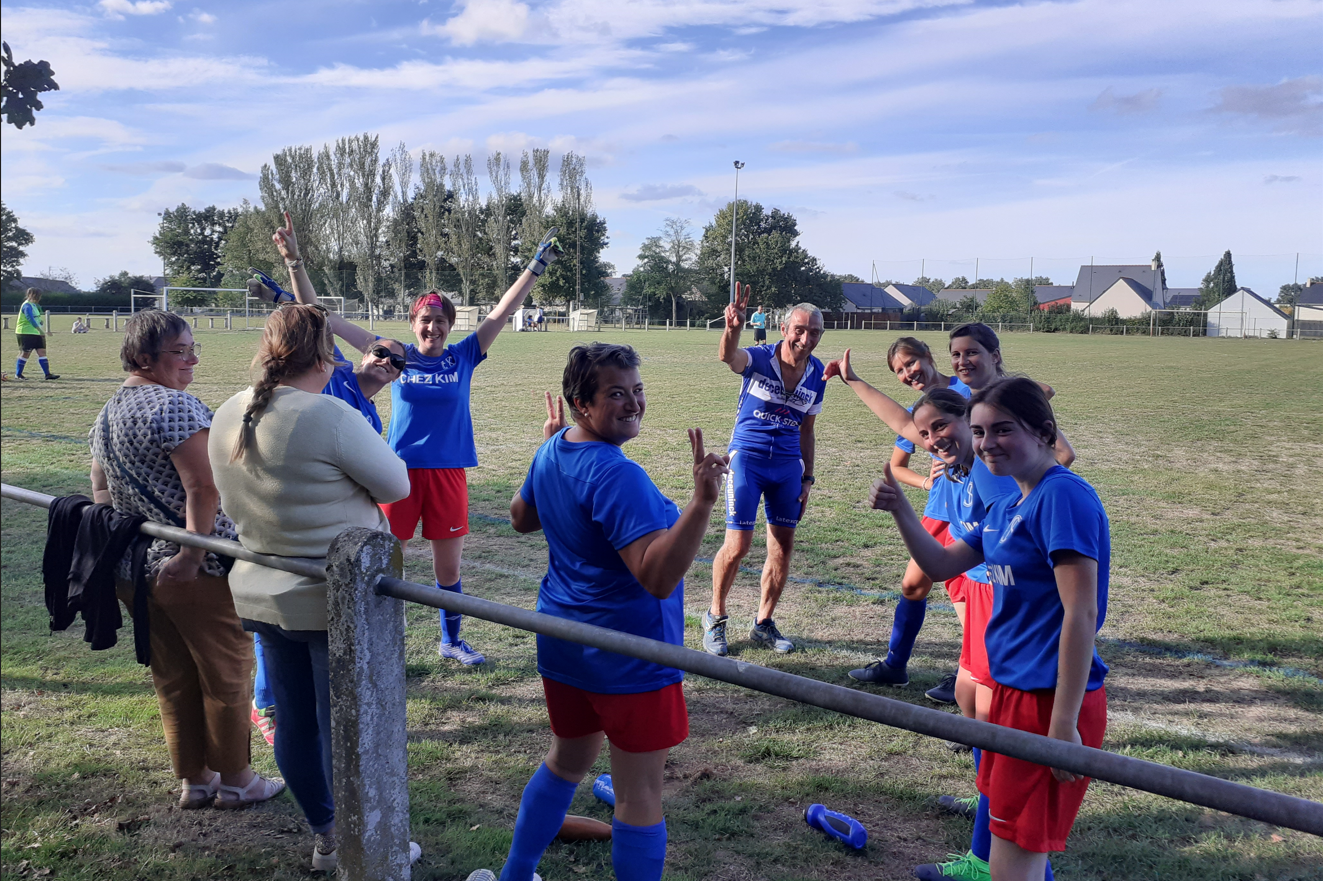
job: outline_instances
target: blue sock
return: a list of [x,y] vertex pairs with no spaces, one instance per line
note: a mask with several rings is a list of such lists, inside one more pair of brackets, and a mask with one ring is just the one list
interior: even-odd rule
[[664,820],[652,826],[631,826],[613,817],[612,828],[612,859],[617,881],[661,881],[667,846],[667,828]]
[[975,747],[971,748],[976,771],[976,776],[980,768],[981,756],[981,749]]
[[19,356],[16,360],[16,376],[22,377],[24,368],[27,362],[27,359]]
[[[459,634],[463,615],[439,610],[439,615],[442,638],[442,643],[446,645],[453,645],[459,641]],[[462,585],[462,578],[450,586],[442,585],[437,580],[436,585],[437,589],[463,594]]]
[[254,706],[260,710],[274,709],[275,703],[274,694],[267,673],[262,646],[258,634],[254,633],[254,647],[255,653]]
[[39,357],[39,364],[42,370],[45,375],[50,375],[50,371],[47,357]]
[[987,796],[980,794],[976,814],[971,846],[971,852],[977,857],[986,861],[990,858],[990,845],[991,841],[989,803]]
[[887,665],[893,669],[902,670],[906,668],[919,632],[923,624],[926,613],[926,598],[921,600],[910,600],[902,598],[898,603],[895,611],[893,627],[889,643],[889,649],[885,660]]
[[555,775],[542,763],[524,789],[515,825],[511,849],[499,881],[530,881],[544,852],[560,830],[578,785]]
[[1050,861],[1050,858],[1046,865],[1045,872],[1044,881],[1054,881],[1054,876]]

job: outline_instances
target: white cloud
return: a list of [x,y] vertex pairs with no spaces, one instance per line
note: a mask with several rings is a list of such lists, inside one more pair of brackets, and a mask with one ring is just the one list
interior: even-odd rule
[[257,175],[245,172],[227,165],[216,163],[203,163],[189,168],[183,172],[183,177],[199,180],[255,180]]
[[456,45],[466,46],[481,42],[506,42],[520,39],[528,28],[529,9],[527,5],[516,0],[466,0],[460,13],[439,25],[434,25],[427,19],[420,25],[424,34],[448,37]]
[[1211,109],[1215,112],[1235,114],[1273,121],[1283,131],[1312,135],[1323,132],[1323,76],[1306,76],[1266,86],[1245,85],[1231,86],[1220,89],[1220,102]]
[[631,202],[643,202],[668,200],[690,196],[703,196],[703,191],[692,185],[660,185],[650,184],[640,186],[635,192],[625,192],[620,194],[620,199]]
[[216,16],[199,9],[195,9],[189,14],[189,18],[201,24],[207,25],[214,24],[217,20]]
[[155,15],[169,10],[172,6],[171,0],[99,0],[98,5],[103,11],[106,17],[117,20],[123,19],[125,15],[140,16]]
[[1292,183],[1302,181],[1301,177],[1297,175],[1284,175],[1270,174],[1265,176],[1263,180],[1264,184],[1269,185],[1277,183]]
[[1094,101],[1088,109],[1095,111],[1111,111],[1120,114],[1140,114],[1150,112],[1157,109],[1162,93],[1161,88],[1150,88],[1131,95],[1117,95],[1112,87],[1108,86]]

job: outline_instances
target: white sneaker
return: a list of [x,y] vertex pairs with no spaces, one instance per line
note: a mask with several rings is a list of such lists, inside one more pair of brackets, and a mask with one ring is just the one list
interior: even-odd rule
[[414,864],[421,857],[422,851],[421,847],[417,842],[409,841],[409,859],[410,865]]
[[[465,881],[497,881],[498,876],[490,870],[483,869],[473,871]],[[533,876],[533,881],[542,881],[541,876],[535,873]]]
[[485,662],[485,656],[471,647],[467,642],[461,639],[455,644],[440,644],[438,652],[442,658],[459,660],[465,666],[479,665]]

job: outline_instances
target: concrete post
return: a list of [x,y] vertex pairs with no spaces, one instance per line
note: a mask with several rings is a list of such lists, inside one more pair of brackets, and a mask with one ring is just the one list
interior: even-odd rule
[[232,311],[227,311],[225,316],[224,330],[232,330]]
[[402,601],[379,596],[372,589],[379,574],[402,574],[402,546],[391,534],[355,527],[341,532],[331,544],[327,559],[333,766],[340,881],[406,881],[410,880],[405,683],[404,614]]

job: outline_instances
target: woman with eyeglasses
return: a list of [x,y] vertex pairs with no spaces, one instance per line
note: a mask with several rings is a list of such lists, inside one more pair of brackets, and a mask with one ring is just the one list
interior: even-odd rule
[[[314,305],[284,304],[269,315],[253,368],[253,385],[219,407],[209,442],[217,487],[245,547],[258,553],[323,561],[334,538],[349,526],[385,530],[388,525],[379,505],[402,498],[409,490],[407,470],[381,437],[350,404],[321,393],[335,367],[328,313]],[[274,735],[275,759],[316,836],[312,869],[332,872],[337,864],[331,760],[327,582],[237,561],[230,576],[236,608],[246,628],[259,635],[280,716]]]
[[[248,689],[253,663],[252,647],[237,616],[225,560],[201,550],[158,539],[147,550],[150,667],[173,769],[182,782],[180,808],[239,808],[277,796],[285,784],[260,777],[250,768]],[[121,350],[122,366],[130,375],[102,409],[91,432],[93,501],[111,505],[118,511],[200,534],[235,539],[234,524],[221,510],[207,447],[213,414],[201,400],[184,391],[193,380],[200,348],[182,316],[148,309],[129,317]],[[128,559],[119,564],[117,594],[131,611],[135,606]]]

